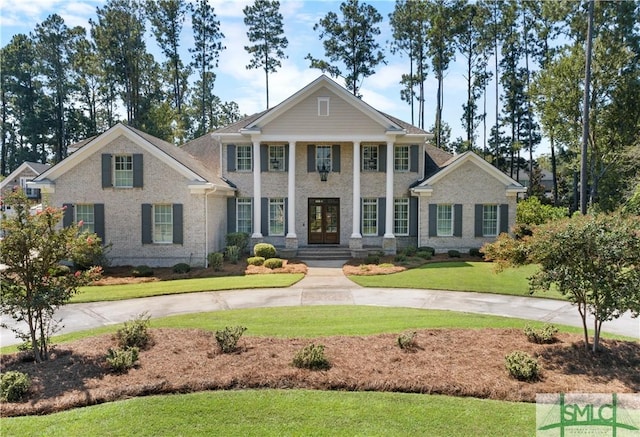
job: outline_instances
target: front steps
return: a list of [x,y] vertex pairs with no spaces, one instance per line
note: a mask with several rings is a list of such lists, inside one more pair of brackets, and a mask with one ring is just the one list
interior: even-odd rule
[[348,260],[352,258],[352,254],[350,248],[343,246],[323,245],[321,246],[311,246],[299,247],[295,256],[295,258],[302,261],[311,260],[317,261]]

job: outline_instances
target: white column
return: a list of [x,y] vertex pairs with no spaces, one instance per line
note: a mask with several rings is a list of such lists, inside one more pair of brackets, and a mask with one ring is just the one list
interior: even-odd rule
[[288,162],[288,232],[285,238],[297,238],[296,233],[296,208],[295,201],[296,197],[295,182],[295,174],[296,168],[295,163],[296,149],[296,145],[295,141],[289,141],[288,146],[289,151]]
[[261,165],[260,142],[259,140],[254,140],[253,143],[253,209],[254,213],[253,224],[253,231],[252,238],[262,238],[261,227]]
[[386,192],[385,225],[385,229],[384,238],[394,238],[393,230],[394,228],[394,190],[393,192],[394,184],[394,145],[393,141],[387,141],[386,154]]
[[361,175],[360,168],[360,161],[361,157],[360,150],[360,142],[354,140],[353,147],[353,216],[352,233],[351,238],[362,238],[360,226],[361,219],[360,215],[361,211],[360,200],[361,195],[360,176]]

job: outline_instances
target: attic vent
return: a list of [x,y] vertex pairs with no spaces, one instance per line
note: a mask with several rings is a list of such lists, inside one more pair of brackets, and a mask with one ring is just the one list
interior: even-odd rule
[[318,97],[318,116],[329,116],[329,97]]

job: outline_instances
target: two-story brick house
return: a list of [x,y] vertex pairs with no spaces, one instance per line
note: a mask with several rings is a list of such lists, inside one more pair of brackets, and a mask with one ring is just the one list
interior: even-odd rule
[[170,265],[181,260],[197,266],[205,263],[207,253],[222,249],[226,232],[249,232],[253,242],[266,241],[292,254],[300,247],[330,245],[349,247],[354,254],[365,248],[379,248],[390,254],[407,245],[430,246],[441,249],[479,247],[514,224],[517,194],[524,188],[473,153],[453,156],[428,144],[431,134],[378,111],[325,76],[320,77],[278,105],[195,140],[179,148],[120,124],[86,144],[71,156],[38,177],[35,182],[55,205],[68,205],[67,222],[85,217],[86,205],[93,205],[94,228],[103,232],[104,241],[111,243],[113,263],[128,264]]

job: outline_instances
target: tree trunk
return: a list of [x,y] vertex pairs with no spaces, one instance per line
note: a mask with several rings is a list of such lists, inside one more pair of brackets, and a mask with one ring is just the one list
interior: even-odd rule
[[557,171],[557,166],[555,152],[554,136],[552,133],[550,136],[551,160],[552,171],[553,187],[553,205],[558,207],[558,194]]

